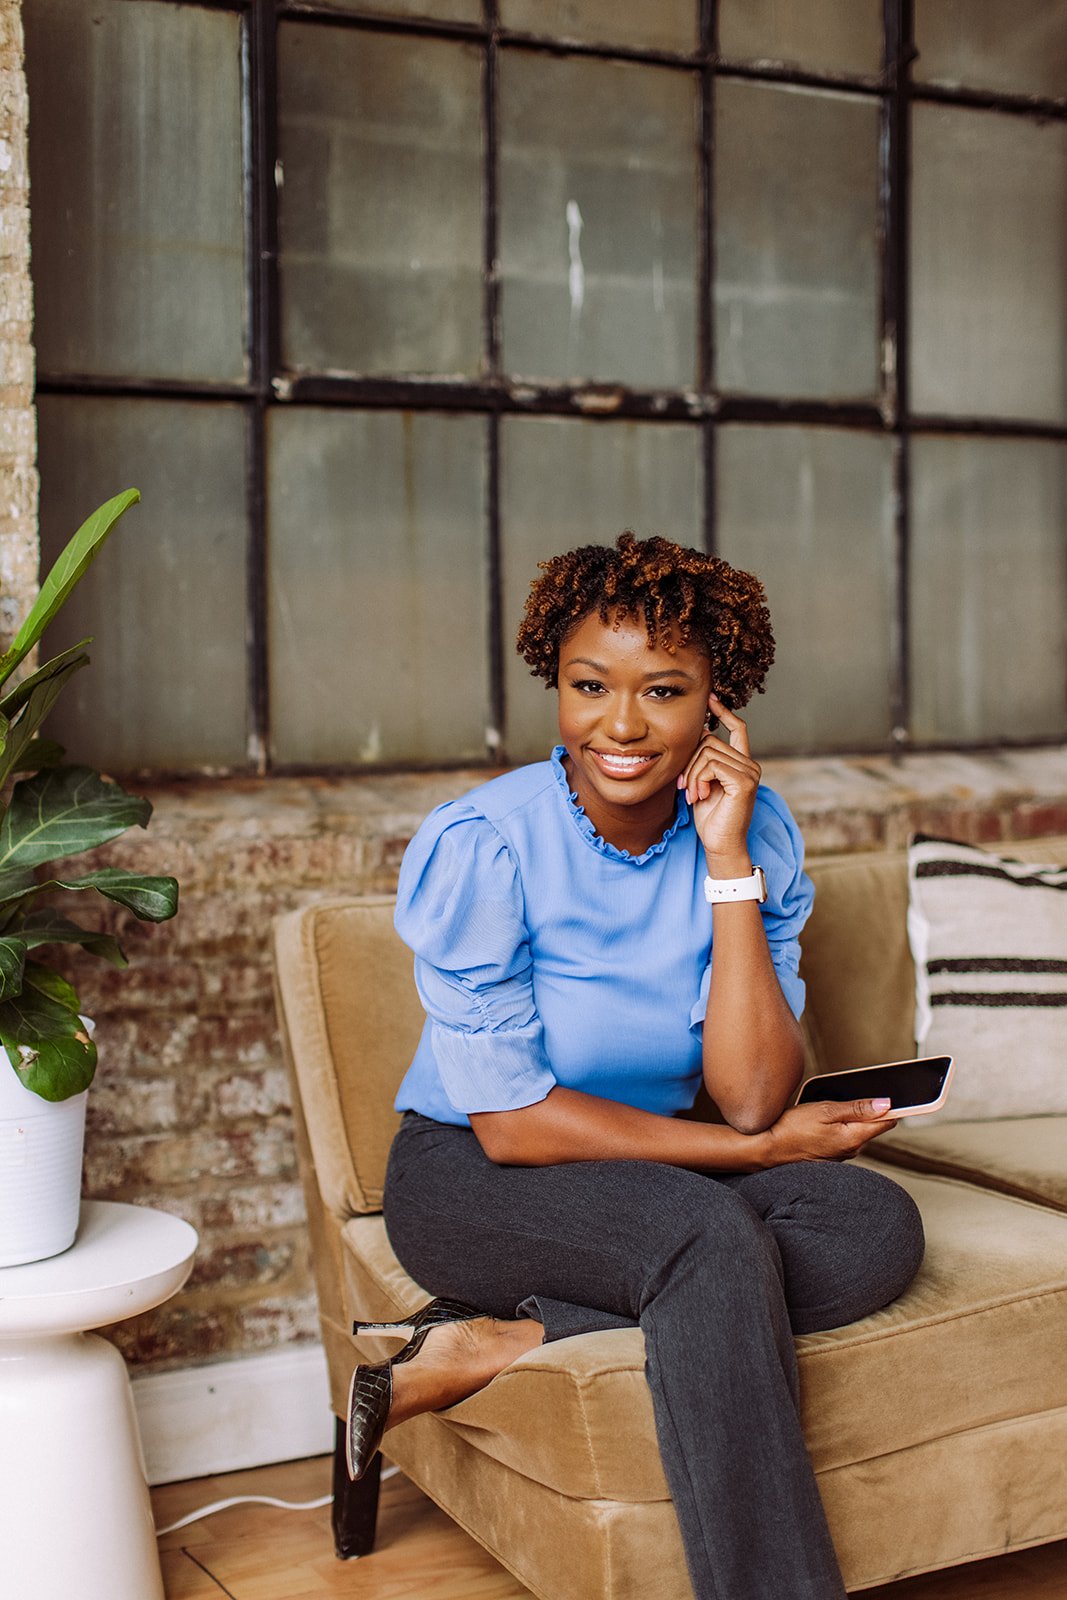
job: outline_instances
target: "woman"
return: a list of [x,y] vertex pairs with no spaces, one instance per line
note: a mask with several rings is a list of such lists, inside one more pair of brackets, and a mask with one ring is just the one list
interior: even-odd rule
[[[559,690],[560,745],[549,761],[513,771],[434,811],[410,845],[401,871],[396,926],[411,948],[428,1023],[395,1104],[406,1114],[391,1153],[383,1205],[390,1238],[402,1265],[432,1294],[455,1297],[395,1331],[415,1335],[393,1363],[356,1369],[350,1418],[350,1471],[361,1474],[387,1425],[460,1401],[541,1340],[640,1324],[659,1442],[697,1600],[825,1600],[845,1594],[797,1417],[794,1334],[842,1325],[885,1305],[909,1284],[922,1258],[922,1226],[909,1196],[881,1174],[841,1164],[889,1126],[887,1100],[788,1109],[803,1070],[798,936],[813,899],[797,830],[782,799],[761,784],[738,708],[761,688],[774,648],[761,585],[721,561],[664,541],[622,535],[615,548],[587,546],[547,562],[530,595],[517,646],[534,672]],[[681,1119],[703,1081],[726,1125]]]

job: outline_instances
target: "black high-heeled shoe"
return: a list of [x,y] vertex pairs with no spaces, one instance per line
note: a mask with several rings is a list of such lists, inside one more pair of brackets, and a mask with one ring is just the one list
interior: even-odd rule
[[397,1336],[411,1339],[422,1330],[450,1322],[471,1320],[485,1314],[461,1302],[445,1298],[435,1298],[410,1317],[398,1321],[386,1322],[369,1322],[355,1321],[352,1325],[352,1334],[364,1334],[379,1337]]
[[459,1302],[435,1299],[404,1323],[353,1323],[353,1332],[380,1335],[411,1333],[407,1343],[391,1360],[371,1365],[357,1365],[351,1379],[348,1401],[346,1432],[346,1463],[350,1480],[357,1481],[363,1476],[380,1446],[392,1402],[392,1367],[415,1358],[432,1328],[448,1323],[472,1320],[486,1314]]

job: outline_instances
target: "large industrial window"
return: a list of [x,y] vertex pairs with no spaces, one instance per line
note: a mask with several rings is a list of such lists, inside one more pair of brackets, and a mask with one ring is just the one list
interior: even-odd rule
[[52,555],[89,507],[129,483],[145,495],[86,582],[63,630],[97,635],[94,667],[73,686],[60,730],[75,753],[117,770],[264,772],[539,758],[552,740],[551,700],[513,656],[511,638],[536,561],[577,542],[609,541],[626,526],[709,547],[764,577],[779,640],[779,663],[750,718],[759,752],[868,750],[1061,739],[1067,692],[1067,0],[374,0],[25,0],[44,556]]

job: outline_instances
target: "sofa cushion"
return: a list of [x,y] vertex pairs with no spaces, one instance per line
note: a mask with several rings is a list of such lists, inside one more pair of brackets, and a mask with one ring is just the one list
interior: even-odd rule
[[869,1150],[873,1159],[919,1171],[934,1172],[1067,1211],[1067,1116],[927,1124],[925,1118],[902,1119],[896,1130],[881,1136]]
[[1067,1114],[1067,1062],[1063,1051],[1064,1007],[1067,1003],[1067,868],[1023,862],[971,845],[919,836],[910,847],[908,931],[916,972],[916,1038],[922,1055],[954,1055],[957,1074],[946,1109],[936,1115],[938,1121]]
[[[808,986],[805,1019],[818,1071],[844,1070],[848,1067],[906,1058],[914,1054],[915,973],[906,931],[908,892],[905,850],[811,858],[806,864],[816,890],[813,912],[801,936],[802,958],[800,971]],[[1004,851],[1025,862],[1067,860],[1067,836],[1005,843]]]
[[[1067,1364],[1063,1356],[1067,1318],[1067,1216],[949,1179],[903,1172],[895,1175],[921,1206],[927,1233],[927,1257],[916,1281],[901,1299],[859,1323],[798,1339],[805,1432],[817,1471],[870,1459],[968,1429],[1067,1405]],[[522,1474],[569,1496],[640,1501],[667,1497],[644,1374],[644,1339],[636,1329],[558,1341],[526,1355],[479,1393],[441,1415],[475,1447]],[[380,1218],[351,1219],[344,1228],[346,1287],[352,1310],[368,1316],[396,1315],[420,1305],[427,1296],[398,1267]],[[380,1357],[386,1348],[367,1340],[366,1355]]]

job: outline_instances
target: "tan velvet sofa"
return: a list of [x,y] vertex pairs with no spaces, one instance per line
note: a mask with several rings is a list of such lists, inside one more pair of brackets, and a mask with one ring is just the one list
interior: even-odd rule
[[[924,1267],[902,1299],[855,1325],[798,1339],[804,1427],[848,1587],[857,1590],[911,1574],[1067,1536],[1067,1117],[901,1129],[878,1142],[878,1154],[920,1204],[929,1241]],[[542,1600],[675,1600],[690,1593],[677,1527],[658,1456],[638,1329],[559,1341],[528,1354],[475,1396],[445,1412],[416,1418],[387,1435],[388,1456]],[[395,1318],[427,1298],[393,1257],[379,1210],[387,1149],[397,1118],[390,1105],[422,1025],[409,955],[392,931],[390,899],[323,902],[279,919],[275,931],[278,1009],[294,1086],[294,1107],[334,1412],[341,1419],[353,1362],[387,1353],[372,1340],[357,1346],[348,1333],[353,1318]],[[906,873],[902,854],[868,854],[812,861],[817,906],[803,940],[811,1066],[822,1070],[911,1055],[912,966],[905,936]],[[377,1481],[349,1487],[336,1455],[334,1529],[338,1555],[365,1553],[373,1543]],[[1026,859],[1067,860],[1067,838],[1017,846]]]

